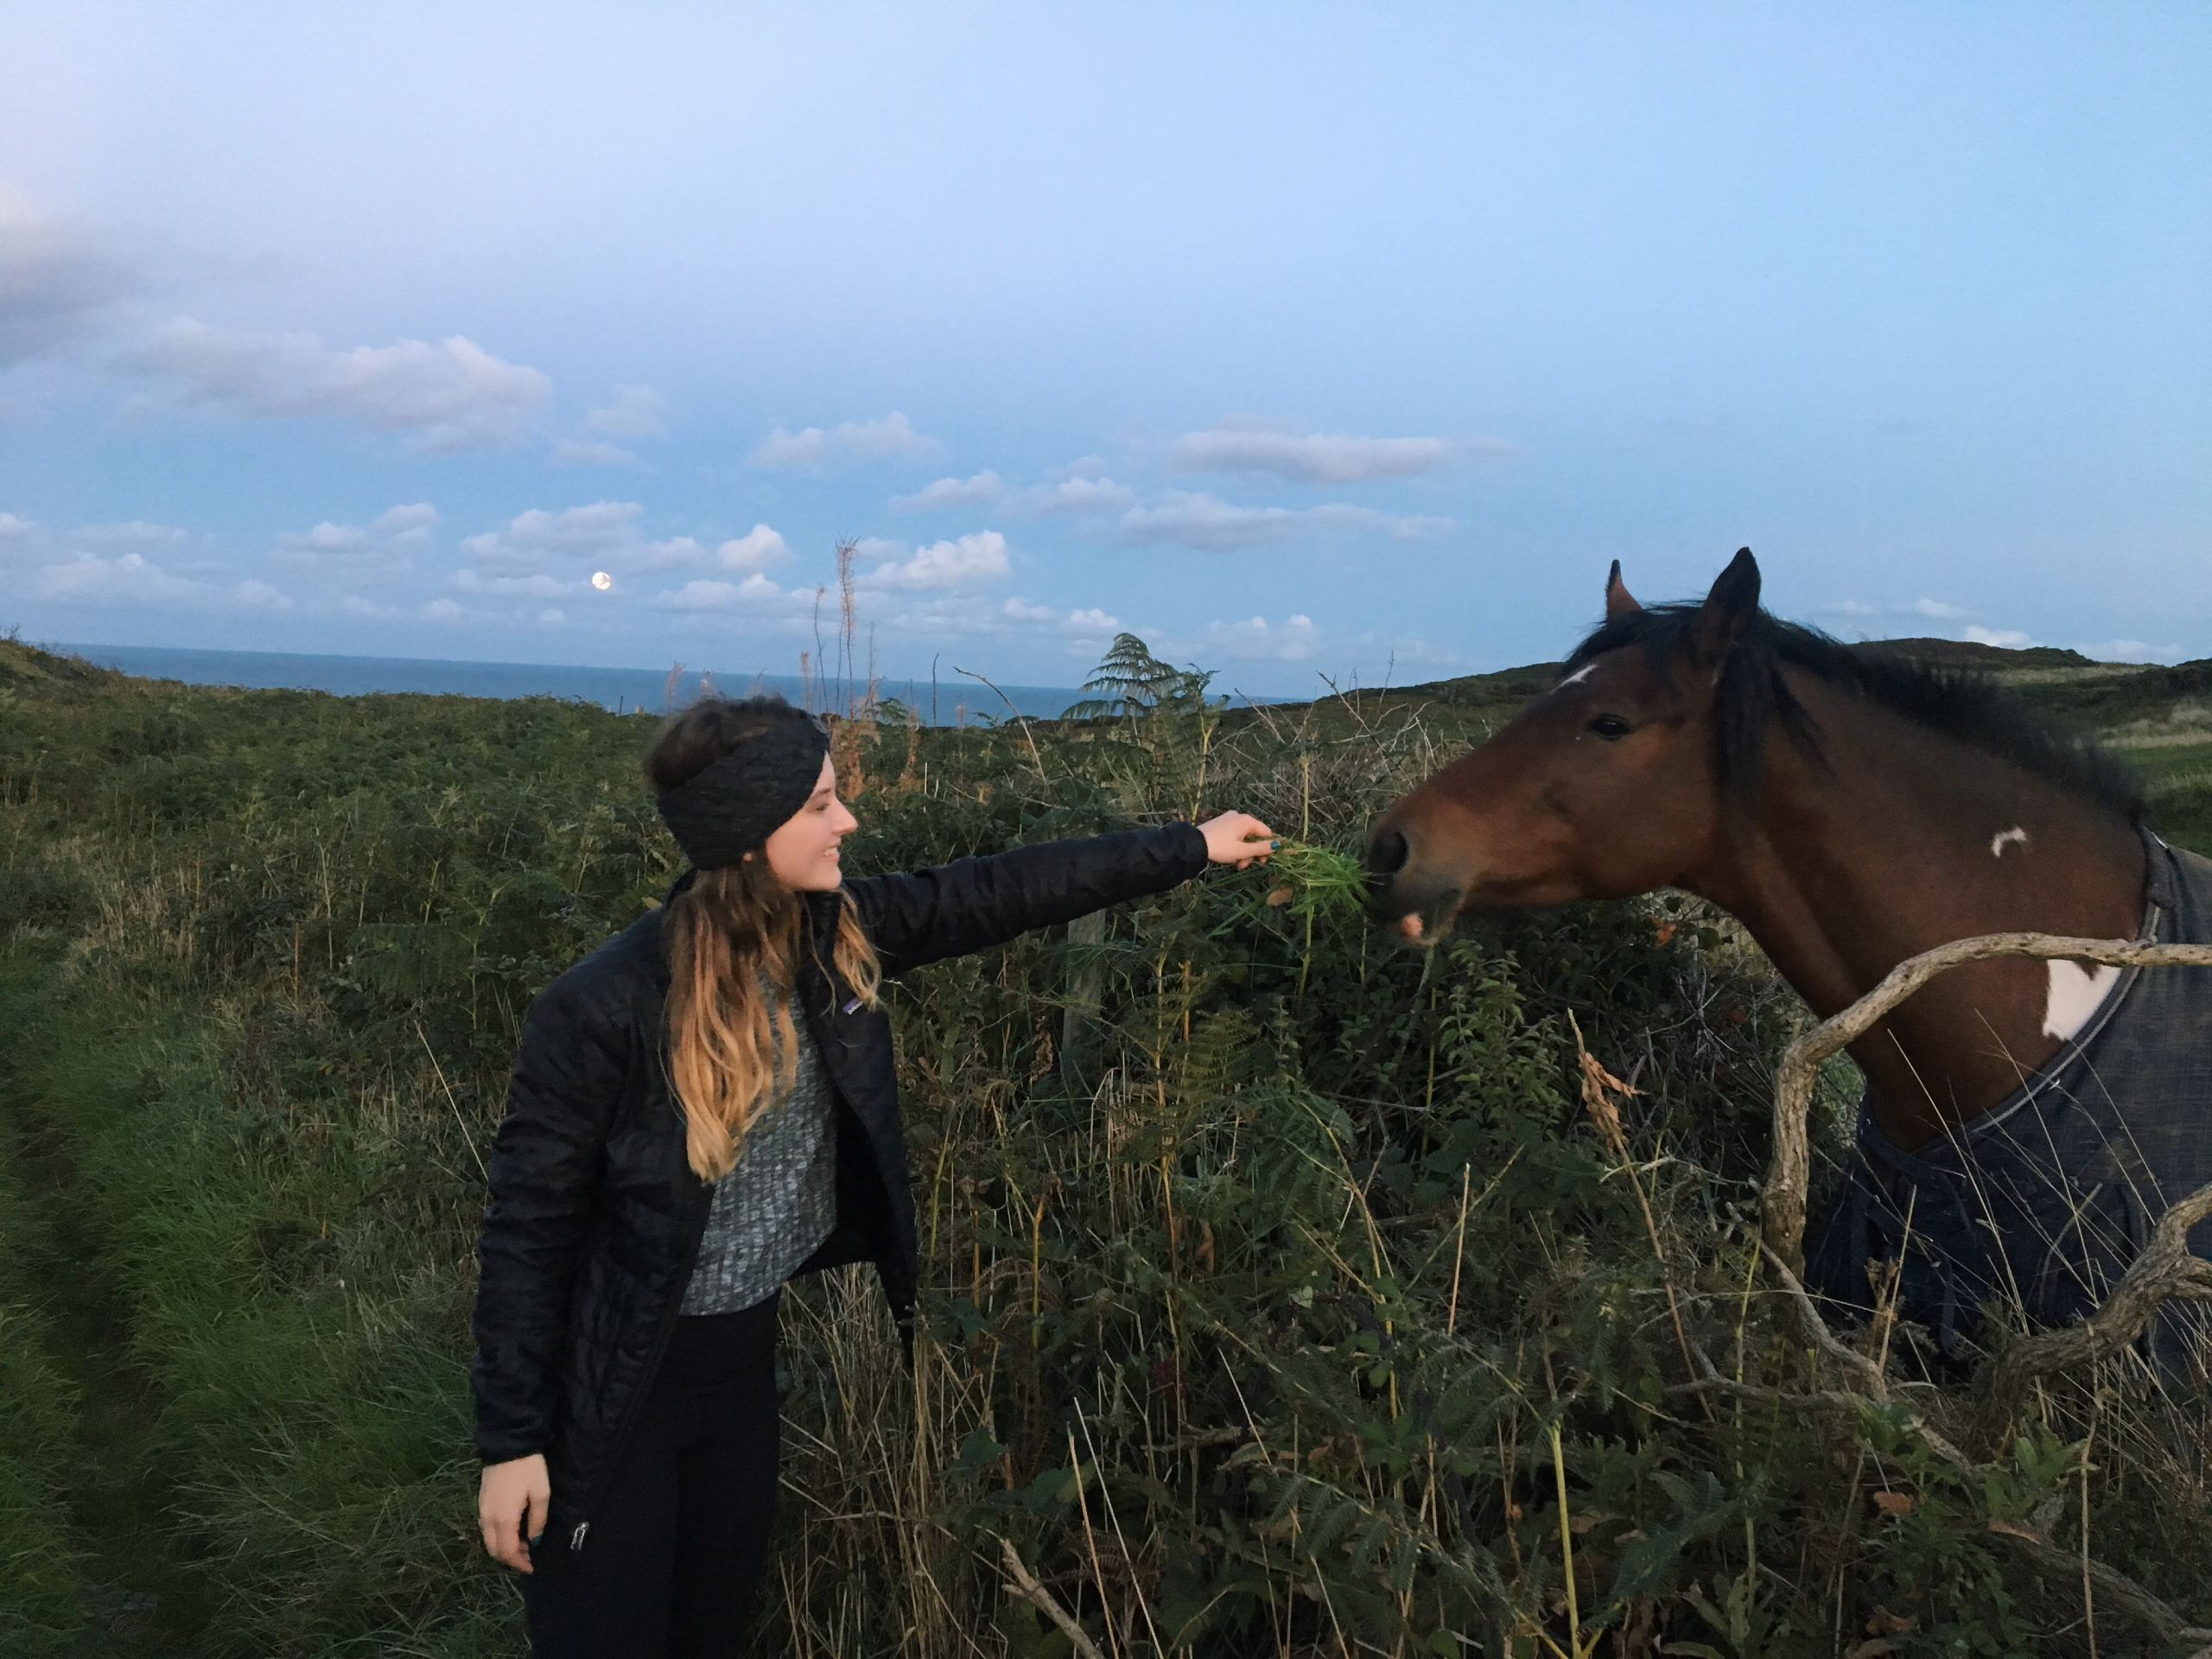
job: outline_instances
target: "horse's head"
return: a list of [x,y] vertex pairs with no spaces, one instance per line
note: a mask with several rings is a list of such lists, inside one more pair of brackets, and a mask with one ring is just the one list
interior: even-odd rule
[[1605,588],[1605,624],[1578,649],[1559,681],[1488,741],[1436,772],[1395,804],[1373,828],[1366,852],[1372,910],[1410,939],[1433,943],[1463,907],[1519,907],[1628,895],[1674,883],[1711,850],[1723,810],[1713,731],[1714,697],[1723,664],[1758,611],[1760,574],[1747,549],[1722,574],[1701,605],[1645,613],[1625,589],[1615,561]]

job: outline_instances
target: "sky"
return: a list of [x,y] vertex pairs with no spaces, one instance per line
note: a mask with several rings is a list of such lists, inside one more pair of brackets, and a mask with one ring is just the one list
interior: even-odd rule
[[0,10],[0,624],[35,639],[789,673],[837,628],[836,546],[851,542],[859,638],[887,677],[957,666],[1025,684],[1076,684],[1122,630],[1254,696],[1430,679],[1560,657],[1597,618],[1611,559],[1643,600],[1696,596],[1742,544],[1760,557],[1770,609],[1849,638],[1934,634],[2161,661],[2212,655],[2212,17],[2202,5],[1157,4],[139,6],[16,1]]

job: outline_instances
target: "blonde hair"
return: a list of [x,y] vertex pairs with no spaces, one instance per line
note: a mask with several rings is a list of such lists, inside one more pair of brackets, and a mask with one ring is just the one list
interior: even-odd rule
[[[687,1119],[687,1160],[702,1180],[716,1180],[735,1165],[750,1125],[795,1084],[799,1033],[792,1013],[804,917],[801,900],[759,858],[701,874],[670,903],[664,926],[671,976],[667,1001],[671,1080]],[[835,978],[873,1007],[881,977],[879,963],[848,896],[842,893],[830,965]],[[774,991],[772,1020],[762,982]]]
[[[667,1000],[670,1079],[687,1121],[687,1161],[702,1180],[715,1180],[735,1166],[748,1128],[795,1084],[800,1033],[791,1012],[803,944],[821,954],[823,941],[808,939],[803,898],[773,874],[763,853],[728,867],[702,871],[670,901],[663,926],[671,978]],[[793,712],[779,700],[708,698],[694,703],[664,721],[645,757],[646,775],[658,791],[677,785]],[[826,970],[871,1008],[877,1005],[881,969],[849,897],[842,892]],[[762,982],[775,992],[772,1020]]]

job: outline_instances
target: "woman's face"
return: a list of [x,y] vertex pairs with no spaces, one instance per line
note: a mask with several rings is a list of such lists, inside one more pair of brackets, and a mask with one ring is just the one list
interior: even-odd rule
[[858,825],[856,819],[836,796],[835,766],[825,756],[813,794],[797,813],[768,836],[763,850],[772,872],[788,887],[798,891],[832,891],[841,886],[840,842]]

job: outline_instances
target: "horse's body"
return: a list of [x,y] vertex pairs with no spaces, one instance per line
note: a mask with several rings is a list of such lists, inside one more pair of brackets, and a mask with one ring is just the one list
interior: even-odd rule
[[[1824,1018],[1848,1006],[1904,958],[1952,939],[2009,930],[2133,938],[2146,921],[2146,899],[2211,866],[2192,858],[2176,876],[2166,849],[2136,829],[2140,806],[2130,779],[2101,755],[2039,727],[1977,679],[1857,652],[1759,611],[1758,568],[1744,550],[1700,605],[1640,607],[1612,574],[1605,624],[1576,650],[1560,681],[1493,738],[1419,785],[1379,821],[1369,842],[1376,909],[1412,939],[1433,939],[1462,907],[1541,906],[1676,887],[1703,896],[1741,919],[1794,988]],[[1842,1284],[1887,1240],[1885,1205],[1937,1203],[1929,1178],[1893,1179],[1992,1142],[1974,1126],[2004,1116],[2081,1058],[2076,1039],[2103,1029],[2135,982],[2067,963],[1999,959],[1941,975],[1851,1047],[1868,1084],[1863,1133],[1904,1161],[1862,1165],[1840,1223],[1862,1230],[1853,1250],[1829,1237],[1832,1290],[1864,1298],[1865,1281]],[[1951,1265],[1948,1318],[1918,1294],[1910,1312],[1961,1332],[1991,1287],[2018,1288],[2034,1316],[2063,1319],[2081,1306],[2046,1269],[2016,1261],[2017,1240],[1984,1263],[1996,1277]],[[2212,1160],[2212,1074],[2189,1097],[2182,1166]],[[2128,1232],[2191,1189],[2171,1166],[2146,1171]],[[2191,1060],[2212,1040],[2212,971],[2169,969],[2206,1014]],[[2075,1263],[2092,1301],[2125,1241]],[[1992,1236],[1986,1195],[1957,1225],[1966,1242]],[[2124,1101],[2098,1135],[2120,1135],[2138,1102]],[[1924,1239],[1941,1225],[1922,1211],[1914,1224]],[[2163,912],[2170,928],[2191,909],[2177,902]],[[2212,1255],[2212,1224],[2196,1248]]]

